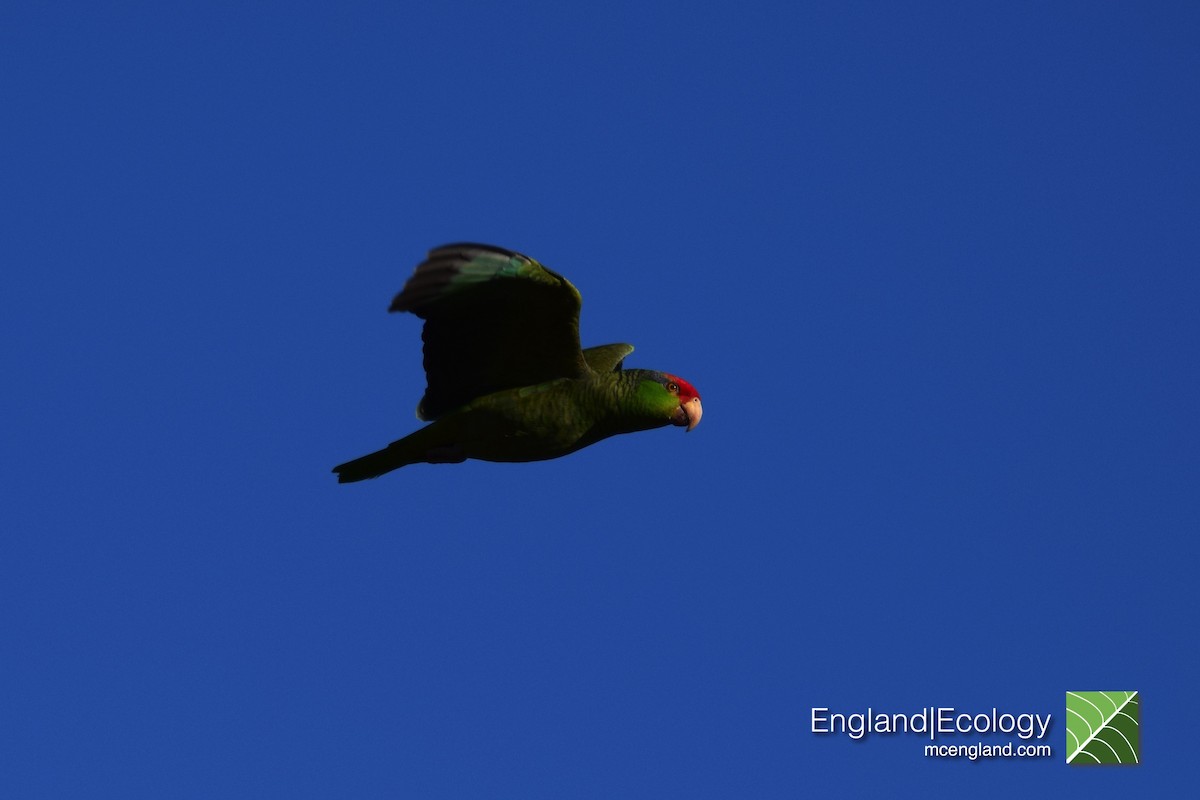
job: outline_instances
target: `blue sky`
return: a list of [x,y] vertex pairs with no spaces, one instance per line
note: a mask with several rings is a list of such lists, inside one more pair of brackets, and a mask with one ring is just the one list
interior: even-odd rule
[[[1162,795],[1190,761],[1195,649],[1198,403],[1200,15],[1191,3],[605,4],[604,9],[537,3],[9,4],[0,14],[0,197],[6,270],[0,571],[0,793],[7,797],[784,797],[928,791],[977,797]],[[412,412],[423,390],[418,320],[385,309],[427,248],[459,239],[492,242],[528,253],[568,276],[584,295],[583,342],[633,341],[632,365],[666,370],[693,381],[705,399],[704,424],[613,439],[559,461],[410,467],[370,483],[338,487],[328,469],[417,428]],[[924,758],[919,736],[851,740],[809,732],[812,707],[913,713],[928,705],[1055,715],[1051,759],[973,762]],[[1144,765],[1087,771],[1063,764],[1065,691],[1140,690]]]

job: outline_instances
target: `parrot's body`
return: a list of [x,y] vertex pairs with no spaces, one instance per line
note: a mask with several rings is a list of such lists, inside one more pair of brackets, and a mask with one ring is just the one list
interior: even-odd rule
[[701,419],[700,398],[692,386],[680,378],[650,370],[622,370],[622,361],[634,347],[616,343],[581,350],[578,337],[579,293],[568,281],[524,255],[488,245],[458,244],[434,249],[391,304],[392,311],[410,311],[426,320],[423,335],[427,389],[417,416],[432,423],[383,449],[333,468],[341,483],[372,478],[410,463],[456,463],[469,458],[503,462],[534,461],[560,457],[610,436],[674,424],[693,429]]

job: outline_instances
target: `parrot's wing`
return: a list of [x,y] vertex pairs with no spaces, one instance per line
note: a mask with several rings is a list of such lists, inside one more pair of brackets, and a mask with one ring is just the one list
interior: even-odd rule
[[634,346],[626,343],[617,343],[592,347],[583,350],[583,357],[590,368],[597,373],[603,373],[621,370],[623,359],[634,351]]
[[483,244],[451,244],[433,249],[393,301],[390,311],[410,311],[425,320],[423,335],[427,388],[418,410],[418,417],[430,421],[476,398],[501,390],[540,384],[554,379],[582,377],[592,372],[580,348],[578,328],[581,297],[571,282],[522,254]]

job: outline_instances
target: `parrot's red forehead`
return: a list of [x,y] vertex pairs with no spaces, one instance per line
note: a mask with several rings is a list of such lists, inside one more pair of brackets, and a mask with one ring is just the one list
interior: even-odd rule
[[695,398],[699,398],[699,395],[695,388],[688,381],[673,375],[668,375],[668,378],[678,384],[680,388],[679,395],[682,400],[686,401]]

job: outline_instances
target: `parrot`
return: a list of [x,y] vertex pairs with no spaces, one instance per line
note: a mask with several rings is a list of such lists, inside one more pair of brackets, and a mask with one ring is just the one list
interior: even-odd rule
[[417,408],[417,418],[429,424],[379,450],[333,467],[340,484],[374,478],[406,465],[456,463],[469,459],[497,462],[532,462],[565,456],[611,436],[673,425],[693,430],[702,418],[701,396],[687,380],[662,371],[623,368],[624,360],[635,348],[622,342],[581,349],[578,325],[582,302],[580,293],[568,280],[526,255],[492,245],[461,243],[432,248],[394,299],[388,311],[412,313],[424,321],[422,333],[426,390]]

